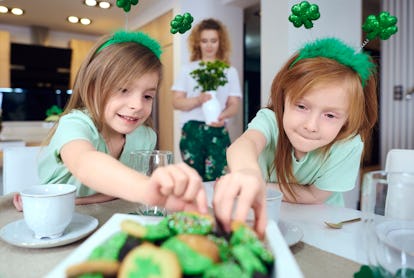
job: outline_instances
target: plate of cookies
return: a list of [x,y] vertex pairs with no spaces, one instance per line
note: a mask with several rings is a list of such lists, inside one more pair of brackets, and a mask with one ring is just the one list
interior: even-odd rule
[[133,215],[127,214],[114,214],[104,225],[85,241],[49,273],[46,277],[80,277],[84,275],[100,275],[106,277],[235,277],[303,277],[300,270],[276,223],[270,222],[266,230],[266,237],[263,241],[259,239],[251,227],[241,222],[232,222],[232,232],[226,233],[220,229],[211,215],[202,215],[195,212],[175,212],[163,218]]

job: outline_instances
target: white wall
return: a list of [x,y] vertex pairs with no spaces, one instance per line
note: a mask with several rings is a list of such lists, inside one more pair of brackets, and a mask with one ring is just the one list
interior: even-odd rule
[[292,54],[306,42],[321,37],[334,36],[357,48],[361,45],[362,23],[362,5],[361,0],[314,0],[310,3],[318,5],[321,16],[318,20],[313,21],[314,25],[310,30],[303,27],[297,28],[287,19],[291,13],[291,7],[299,2],[296,0],[261,0],[261,9],[262,13],[261,22],[261,72],[262,76],[261,81],[261,102],[263,106],[267,104],[270,92],[271,83],[276,73]]

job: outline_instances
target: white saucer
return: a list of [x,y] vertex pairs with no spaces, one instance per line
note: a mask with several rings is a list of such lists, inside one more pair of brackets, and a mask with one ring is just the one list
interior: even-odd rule
[[292,246],[298,243],[303,237],[303,232],[300,227],[292,223],[279,220],[278,225],[279,229],[281,232],[288,246]]
[[28,248],[46,248],[64,245],[74,242],[90,234],[98,225],[98,220],[92,216],[74,213],[72,221],[66,229],[61,237],[53,239],[36,239],[32,231],[27,226],[24,219],[18,220],[8,224],[0,230],[0,238],[12,245]]

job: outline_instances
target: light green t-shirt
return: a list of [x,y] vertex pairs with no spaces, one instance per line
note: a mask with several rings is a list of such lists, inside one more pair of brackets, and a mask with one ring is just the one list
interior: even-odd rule
[[[347,140],[343,140],[335,143],[330,149],[325,159],[321,158],[317,151],[311,151],[297,162],[292,151],[292,155],[293,173],[299,184],[313,184],[319,189],[334,192],[324,203],[342,206],[344,206],[343,192],[351,190],[355,185],[358,175],[363,147],[363,143],[359,135],[357,135]],[[252,129],[260,131],[265,137],[267,142],[265,148],[260,155],[259,162],[263,175],[267,182],[275,183],[277,180],[273,165],[273,163],[279,132],[274,112],[266,108],[260,110],[248,126],[248,129]]]
[[[40,180],[42,184],[55,183],[69,183],[77,186],[77,197],[89,196],[97,192],[84,185],[72,175],[62,162],[60,156],[60,151],[63,145],[71,141],[78,139],[83,139],[89,141],[98,151],[109,154],[109,152],[105,142],[102,136],[98,131],[92,120],[88,114],[79,110],[74,110],[70,113],[61,117],[56,131],[51,140],[49,145],[42,149],[39,161],[38,169]],[[149,127],[145,126],[141,126],[126,136],[124,147],[119,160],[124,164],[129,166],[129,155],[131,151],[138,150],[154,150],[157,138],[155,132]]]

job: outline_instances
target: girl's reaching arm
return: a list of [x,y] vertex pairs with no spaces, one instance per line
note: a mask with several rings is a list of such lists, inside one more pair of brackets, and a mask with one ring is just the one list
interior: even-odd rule
[[[245,221],[247,217],[249,209],[252,208],[255,214],[255,228],[259,235],[263,235],[266,227],[265,194],[265,182],[262,177],[261,171],[258,162],[258,157],[265,146],[266,142],[265,138],[259,131],[253,130],[248,130],[231,145],[227,151],[227,157],[230,173],[224,176],[218,180],[215,186],[215,193],[213,201],[214,210],[218,219],[222,224],[226,231],[230,231],[230,227],[233,217],[237,220]],[[237,200],[237,208],[233,211]]]
[[207,200],[201,178],[195,170],[186,165],[174,164],[163,167],[157,168],[151,177],[147,177],[133,169],[126,166],[114,158],[104,153],[97,151],[88,141],[79,139],[72,141],[64,145],[61,150],[61,157],[65,165],[70,171],[79,181],[98,192],[106,195],[121,198],[133,202],[141,202],[153,205],[161,205],[171,210],[196,209],[203,212],[207,212]]

